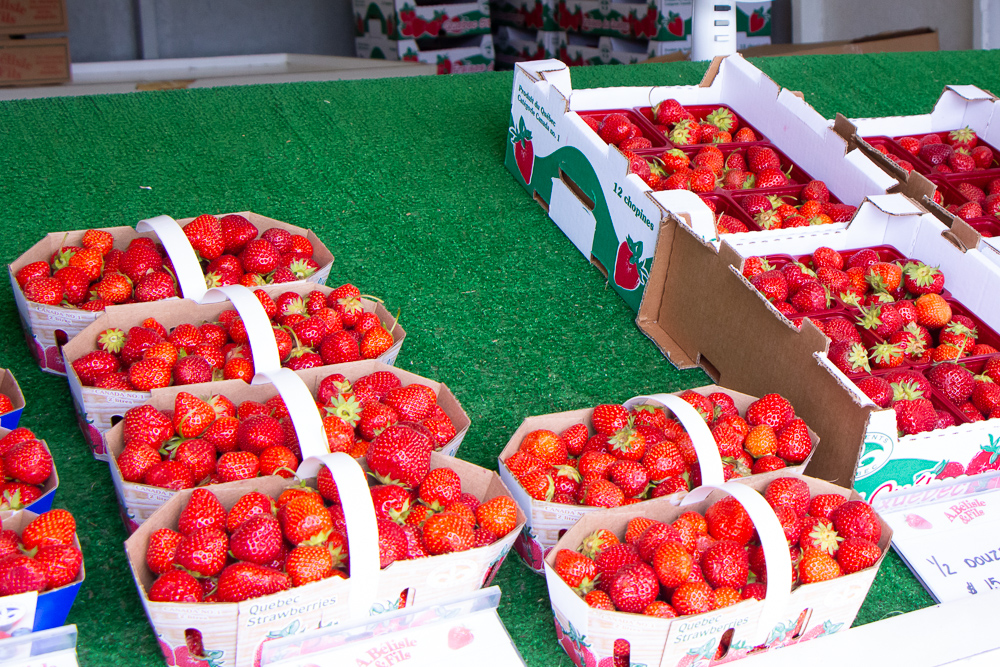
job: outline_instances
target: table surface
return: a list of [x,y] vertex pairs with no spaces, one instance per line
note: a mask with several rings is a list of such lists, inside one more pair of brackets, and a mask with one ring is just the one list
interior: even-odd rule
[[[396,366],[449,385],[473,421],[458,456],[495,470],[497,455],[524,417],[708,384],[702,370],[677,371],[637,329],[627,307],[503,167],[513,78],[511,72],[443,77],[266,85],[1,102],[0,254],[10,263],[47,232],[124,225],[160,214],[182,217],[247,209],[314,230],[336,257],[328,285],[355,282],[363,292],[380,296],[409,332]],[[24,342],[11,292],[0,293],[2,366],[13,370],[28,400],[22,422],[51,444],[62,481],[55,504],[75,512],[88,574],[68,621],[79,625],[81,665],[162,665],[121,549],[125,536],[106,464],[93,460],[77,427],[65,379],[38,371]],[[1000,90],[1000,56],[991,51],[770,58],[751,61],[782,86],[799,91],[826,118],[905,115],[929,112],[946,84],[971,84]],[[556,644],[544,581],[510,556],[495,580],[503,590],[500,615],[529,666],[572,664]],[[673,63],[573,69],[573,87],[698,84],[707,63]],[[931,600],[894,554],[889,554],[857,621],[867,623],[930,605]]]

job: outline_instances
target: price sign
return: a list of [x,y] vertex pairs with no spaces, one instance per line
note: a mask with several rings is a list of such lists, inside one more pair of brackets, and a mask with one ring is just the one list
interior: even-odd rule
[[1000,491],[991,490],[981,493],[952,498],[941,502],[906,507],[881,515],[894,531],[892,546],[938,602],[957,600],[973,595],[987,595],[1000,589]]

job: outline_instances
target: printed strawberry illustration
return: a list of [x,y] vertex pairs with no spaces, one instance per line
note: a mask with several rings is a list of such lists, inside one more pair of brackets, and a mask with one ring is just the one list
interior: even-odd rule
[[683,37],[684,33],[684,20],[677,14],[672,12],[668,12],[666,24],[668,32],[677,37]]
[[521,117],[517,128],[511,127],[509,129],[510,140],[514,147],[514,152],[515,160],[519,171],[526,184],[530,184],[533,170],[534,156],[532,141],[532,134],[526,127],[523,117]]
[[450,74],[452,70],[452,64],[450,60],[447,56],[439,56],[437,63],[437,74]]
[[474,639],[473,633],[467,628],[463,626],[457,626],[450,629],[448,636],[448,647],[453,650],[458,650],[471,643]]
[[633,241],[629,235],[620,245],[617,252],[614,276],[614,282],[621,288],[629,291],[634,290],[647,282],[653,257],[642,259],[642,242]]
[[920,515],[912,514],[908,514],[904,517],[907,524],[911,527],[918,529],[929,529],[933,527],[931,523]]
[[762,9],[758,9],[753,11],[749,18],[749,33],[754,33],[762,30],[765,26],[766,22],[764,18]]

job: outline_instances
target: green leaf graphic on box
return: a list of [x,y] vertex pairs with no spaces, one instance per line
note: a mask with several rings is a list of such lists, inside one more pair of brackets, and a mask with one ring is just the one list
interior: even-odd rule
[[376,46],[372,50],[369,56],[372,59],[381,59],[385,61],[386,57],[380,47]]
[[864,478],[855,480],[854,486],[857,491],[868,497],[881,485],[891,481],[900,487],[912,486],[920,475],[933,469],[938,462],[933,460],[905,458],[891,460],[878,470],[876,474],[870,475]]
[[370,3],[367,8],[363,23],[367,23],[370,20],[377,20],[380,24],[380,32],[385,35],[386,31],[386,18],[376,3]]
[[494,59],[481,55],[474,55],[459,61],[469,65],[485,64],[489,64]]

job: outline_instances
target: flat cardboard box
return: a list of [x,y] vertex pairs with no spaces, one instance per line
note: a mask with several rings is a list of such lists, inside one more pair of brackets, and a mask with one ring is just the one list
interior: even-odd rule
[[[515,549],[528,567],[538,573],[544,573],[542,561],[564,532],[583,517],[602,508],[582,505],[569,505],[537,500],[529,496],[504,462],[519,448],[524,438],[529,432],[540,429],[548,429],[559,433],[573,424],[585,423],[592,432],[590,424],[593,412],[592,408],[564,412],[530,417],[522,422],[499,455],[499,474],[515,499],[527,517],[526,524],[514,544]],[[745,414],[747,408],[757,398],[715,385],[706,385],[692,390],[705,396],[715,392],[726,393],[732,397],[741,414]],[[811,455],[801,464],[784,468],[785,474],[803,474]],[[714,440],[706,444],[709,450],[719,459],[716,445]],[[814,452],[819,443],[817,434],[810,429]],[[669,496],[676,504],[684,494],[679,493]],[[653,400],[651,404],[660,405]],[[681,391],[673,393],[679,395]]]
[[414,39],[393,40],[378,36],[357,37],[355,41],[356,47],[356,55],[361,58],[382,58],[388,60],[403,60],[437,65],[437,74],[475,73],[495,70],[495,57],[493,41],[490,34],[455,40],[449,40],[447,46],[437,41],[423,44]]
[[[659,229],[669,210],[685,210],[686,220],[704,238],[717,243],[713,214],[697,195],[686,191],[653,191],[638,176],[628,173],[627,159],[616,148],[604,142],[581,118],[580,113],[650,107],[650,103],[673,97],[684,105],[727,105],[770,140],[806,173],[823,181],[840,201],[857,206],[868,194],[883,194],[898,183],[857,150],[849,150],[846,141],[829,126],[828,121],[792,91],[784,90],[738,54],[715,60],[699,86],[623,87],[573,90],[570,70],[562,61],[550,60],[523,63],[516,65],[511,102],[511,125],[505,163],[517,181],[545,208],[553,222],[566,234],[583,255],[608,276],[610,284],[634,310],[638,310],[646,284]],[[519,140],[529,134],[528,143]],[[773,232],[752,232],[750,236]]]
[[[39,593],[35,610],[35,618],[32,631],[36,632],[64,625],[67,617],[85,578],[85,567],[86,553],[84,557],[78,574],[74,581],[64,586],[45,592]],[[3,524],[4,530],[13,530],[20,535],[24,528],[41,513],[25,509],[11,513],[6,513],[3,517]],[[73,544],[76,548],[82,550],[78,535],[74,535]]]
[[35,86],[68,82],[71,77],[68,37],[29,39],[12,39],[0,37],[0,86]]
[[[78,423],[96,458],[106,461],[107,453],[103,435],[131,408],[149,400],[151,392],[115,390],[84,386],[72,366],[73,362],[97,348],[97,336],[107,328],[118,328],[125,332],[152,316],[169,331],[181,323],[215,322],[222,311],[235,309],[231,301],[209,304],[198,304],[188,299],[172,299],[154,304],[136,304],[110,307],[64,346],[62,351],[67,378],[77,416]],[[387,330],[391,330],[394,341],[391,347],[375,360],[393,366],[407,334],[381,302],[362,299],[364,310],[376,314]],[[315,290],[329,295],[334,288],[301,281],[271,285],[262,288],[274,298],[285,292],[294,292],[303,296]],[[211,391],[210,383],[188,386],[191,391]]]
[[899,438],[896,434],[895,411],[879,409],[825,358],[829,340],[809,322],[796,329],[740,275],[744,257],[781,253],[805,256],[821,245],[843,250],[889,244],[903,254],[941,267],[952,295],[995,330],[1000,324],[1000,308],[995,296],[1000,288],[1000,271],[968,242],[902,194],[869,197],[845,228],[814,234],[785,230],[781,236],[745,235],[723,242],[719,250],[693,235],[684,224],[670,223],[659,237],[650,283],[636,323],[676,366],[684,368],[700,365],[720,384],[755,396],[776,391],[786,397],[823,442],[806,469],[809,475],[854,488],[868,500],[909,486],[934,484],[935,466],[952,459],[965,463],[1000,436],[1000,422],[993,419]]
[[0,417],[0,427],[9,431],[17,428],[20,419],[26,404],[24,396],[15,377],[11,371],[7,369],[0,369],[0,393],[8,397],[13,405],[13,409]]
[[[892,530],[880,519],[882,533],[878,543],[883,555],[876,564],[864,570],[827,581],[801,586],[792,591],[784,606],[774,609],[765,601],[745,600],[729,607],[699,615],[669,619],[590,608],[553,570],[556,553],[562,549],[576,549],[588,534],[599,528],[609,529],[623,539],[628,520],[640,515],[669,523],[687,510],[702,513],[725,493],[716,490],[708,499],[685,507],[678,507],[663,499],[588,514],[565,533],[545,559],[545,574],[560,643],[577,664],[596,664],[613,656],[615,639],[629,641],[631,664],[674,665],[690,664],[701,655],[708,664],[724,634],[732,632],[730,646],[723,659],[727,661],[747,655],[763,642],[769,650],[850,628],[872,584],[891,541]],[[812,494],[835,493],[856,501],[857,494],[821,480],[805,478]],[[782,471],[752,477],[744,484],[760,492]],[[772,626],[765,627],[764,616],[772,613],[780,620]]]
[[491,33],[491,18],[488,0],[474,0],[470,2],[422,5],[408,0],[353,0],[356,37],[369,37],[380,36],[390,39],[417,39],[452,38]]
[[[80,245],[86,229],[49,233],[8,266],[9,278],[28,346],[42,370],[59,375],[66,375],[61,347],[104,313],[29,302],[15,280],[16,272],[28,264],[37,261],[48,261],[55,252],[65,245]],[[248,219],[261,232],[272,227],[279,227],[292,233],[304,235],[313,245],[313,258],[320,267],[308,280],[286,283],[282,285],[311,284],[325,284],[333,262],[333,256],[319,238],[310,230],[246,211],[237,213]],[[138,237],[158,238],[154,232],[138,232],[131,226],[103,228],[114,236],[116,248],[124,249],[130,241]],[[176,220],[181,227],[195,218]],[[187,269],[201,275],[200,265]],[[148,304],[131,304],[127,307],[143,308]],[[179,261],[174,263],[175,269],[181,265]]]
[[1,0],[0,5],[0,35],[23,35],[35,33],[64,33],[68,31],[68,22],[65,4],[65,0]]
[[776,44],[748,47],[739,51],[747,58],[769,56],[788,56],[837,54],[865,54],[894,52],[939,51],[938,31],[932,28],[920,28],[913,30],[888,32],[849,40],[796,44]]
[[587,35],[685,42],[689,44],[691,36],[692,0],[664,0],[633,2],[624,1],[612,2],[597,0],[572,0],[556,6],[555,19],[559,29]]
[[[439,455],[451,457],[455,455],[471,424],[470,420],[457,399],[446,385],[375,361],[360,361],[296,371],[314,397],[323,378],[334,373],[341,373],[351,381],[377,371],[391,370],[406,385],[418,383],[431,387],[438,396],[438,403],[451,420],[457,432],[455,437],[438,451]],[[107,447],[106,455],[109,463],[110,473],[126,527],[132,532],[156,513],[158,509],[178,492],[144,484],[124,481],[116,460],[125,448],[123,426],[118,422],[104,436]],[[211,394],[223,394],[238,405],[247,400],[263,402],[279,393],[273,384],[250,385],[240,380],[229,380],[205,385],[172,387],[154,390],[145,402],[161,410],[173,410],[176,395],[184,390],[206,398]]]
[[[206,653],[213,652],[222,664],[246,667],[253,665],[261,644],[271,632],[304,632],[351,619],[348,603],[353,579],[328,579],[293,588],[281,593],[236,603],[167,603],[150,601],[146,593],[156,577],[148,569],[145,558],[149,536],[162,526],[176,529],[178,516],[190,497],[191,489],[177,493],[125,542],[125,549],[140,598],[158,640],[171,648],[185,645],[187,630],[199,630]],[[463,552],[396,562],[380,572],[371,613],[398,608],[402,596],[407,606],[440,603],[490,584],[525,519],[519,510],[516,529],[491,545]],[[481,500],[509,494],[497,474],[461,460],[434,453],[430,468],[447,467],[456,471],[462,481],[462,490],[473,494]],[[246,492],[257,491],[275,497],[284,489],[298,484],[297,480],[268,477],[216,485],[211,488],[227,510]]]

